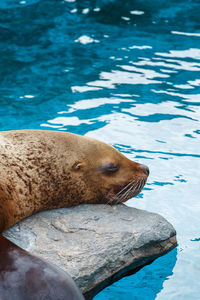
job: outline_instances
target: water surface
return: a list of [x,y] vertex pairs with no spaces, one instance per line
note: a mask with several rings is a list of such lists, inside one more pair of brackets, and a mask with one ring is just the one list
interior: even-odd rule
[[95,300],[106,299],[137,299],[141,300],[198,299],[200,291],[199,281],[200,273],[200,228],[199,223],[200,215],[199,186],[200,170],[200,29],[199,17],[200,5],[199,1],[138,1],[102,0],[97,1],[55,0],[28,0],[24,1],[2,0],[0,4],[0,50],[1,54],[0,77],[0,130],[6,130],[27,128],[68,131],[97,138],[112,144],[131,159],[147,164],[150,168],[151,174],[145,189],[138,197],[128,201],[128,205],[162,214],[166,218],[173,224],[177,231],[178,248],[132,276],[123,279],[109,287],[96,296]]

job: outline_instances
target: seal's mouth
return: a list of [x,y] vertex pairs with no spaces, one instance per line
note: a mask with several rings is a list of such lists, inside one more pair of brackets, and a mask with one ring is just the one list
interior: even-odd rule
[[143,179],[134,180],[123,186],[119,189],[119,186],[116,191],[114,188],[113,190],[109,191],[105,198],[108,205],[109,204],[118,204],[126,201],[136,196],[140,193],[143,188],[145,184],[147,179],[145,178],[141,178]]

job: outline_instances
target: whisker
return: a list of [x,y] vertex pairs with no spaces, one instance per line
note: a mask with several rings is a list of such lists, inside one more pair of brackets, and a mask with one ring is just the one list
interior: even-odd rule
[[119,196],[128,186],[129,186],[135,181],[132,181],[129,183],[115,195]]
[[[124,194],[120,195],[120,197],[121,199],[121,196],[123,197],[129,193],[134,187],[135,189],[135,185],[138,183],[133,181],[130,183],[133,185],[129,185],[129,187],[127,186],[126,185],[126,189],[124,192],[124,188],[121,192],[123,192],[123,193]],[[119,193],[116,195],[119,196],[119,194],[120,194],[122,193]],[[127,188],[128,187],[128,190]]]
[[126,193],[124,193],[120,196],[120,200],[127,197],[130,193],[137,189],[137,186],[139,181],[135,181],[135,183],[134,181],[132,187],[131,185],[129,189],[124,192]]
[[140,179],[136,180],[133,180],[123,187],[119,192],[114,195],[108,195],[112,192],[111,191],[105,196],[106,204],[111,204],[113,203],[118,204],[127,199],[132,197],[140,192],[144,186],[146,182],[146,180],[144,179]]

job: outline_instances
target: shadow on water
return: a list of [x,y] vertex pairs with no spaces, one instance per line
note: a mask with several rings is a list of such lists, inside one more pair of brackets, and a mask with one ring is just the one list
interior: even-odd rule
[[99,300],[103,299],[112,300],[116,299],[125,300],[129,299],[134,300],[154,300],[158,294],[162,291],[164,283],[167,280],[173,275],[173,270],[176,263],[177,257],[177,249],[175,249],[168,254],[161,257],[156,260],[151,264],[146,266],[139,271],[135,274],[124,278],[115,283],[111,286],[108,287],[98,294],[93,300]]

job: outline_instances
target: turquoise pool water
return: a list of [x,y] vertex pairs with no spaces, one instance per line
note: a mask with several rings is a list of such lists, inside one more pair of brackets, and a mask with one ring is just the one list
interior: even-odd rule
[[0,130],[29,128],[68,131],[101,139],[113,145],[130,158],[148,165],[151,171],[149,180],[141,195],[128,201],[128,205],[158,213],[167,218],[177,230],[178,248],[131,276],[123,279],[109,287],[96,296],[95,300],[133,299],[144,300],[193,300],[199,299],[200,289],[200,179],[200,5],[199,1],[147,1],[95,0],[91,1],[63,0],[0,0],[0,50],[1,54],[0,77]]

